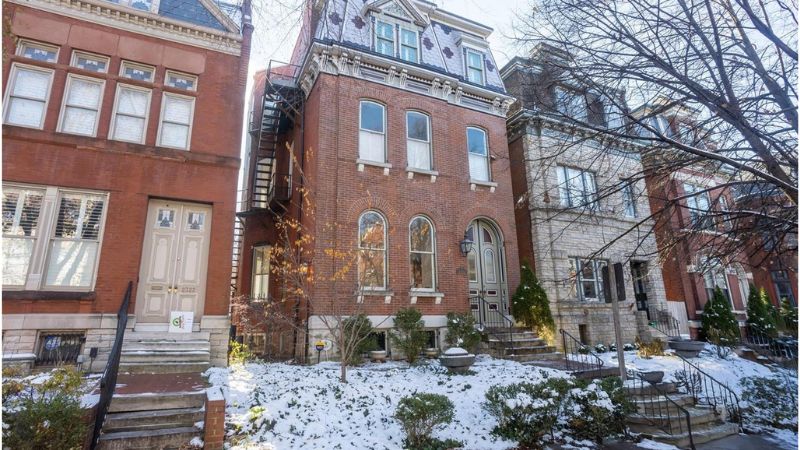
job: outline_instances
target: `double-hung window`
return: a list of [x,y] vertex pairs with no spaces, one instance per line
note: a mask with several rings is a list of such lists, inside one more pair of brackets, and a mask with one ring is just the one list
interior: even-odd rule
[[713,228],[714,223],[713,218],[710,214],[711,208],[711,204],[708,191],[702,188],[688,183],[684,183],[684,190],[687,196],[687,206],[689,213],[692,227],[700,229],[708,229]]
[[395,28],[393,24],[379,20],[377,20],[376,23],[375,42],[376,52],[388,56],[395,56]]
[[68,74],[59,127],[60,132],[90,136],[96,135],[105,84],[104,80]]
[[585,95],[579,92],[559,87],[555,87],[555,102],[557,111],[566,117],[579,121],[587,121],[588,117],[588,106]]
[[8,124],[40,129],[44,127],[44,122],[53,76],[53,70],[36,67],[13,64],[8,79],[7,95],[5,104],[4,123]]
[[270,246],[259,246],[253,249],[252,285],[251,288],[251,298],[256,299],[266,299],[268,295],[270,264]]
[[705,288],[707,295],[707,300],[710,301],[714,298],[714,293],[717,287],[722,291],[726,299],[732,304],[726,271],[724,267],[719,260],[713,260],[708,265],[709,267],[703,274]]
[[361,160],[384,163],[386,161],[385,142],[385,110],[384,106],[378,103],[370,101],[360,101],[360,108],[359,154]]
[[117,89],[111,136],[115,140],[138,143],[144,143],[145,139],[151,95],[151,90],[130,85],[118,84]]
[[585,302],[601,302],[605,301],[603,278],[603,269],[607,267],[607,262],[603,260],[576,258],[570,259],[571,267],[571,271],[575,273],[578,299]]
[[162,100],[162,105],[161,118],[159,130],[159,145],[172,148],[185,149],[189,149],[191,127],[195,100],[194,97],[180,95],[164,92]]
[[469,172],[471,180],[488,182],[490,181],[489,162],[488,148],[486,132],[481,129],[473,127],[467,127],[467,140],[469,163]]
[[413,289],[432,291],[435,289],[435,277],[436,273],[435,262],[435,237],[432,223],[425,217],[418,216],[411,220],[409,227],[411,280]]
[[3,190],[3,285],[12,288],[75,290],[89,291],[94,285],[107,201],[107,194],[95,192],[84,192],[48,187],[6,186]]
[[631,180],[625,180],[624,183],[625,183],[622,189],[623,203],[623,207],[625,216],[631,218],[636,218],[638,214],[637,207],[637,196],[635,188],[635,182]]
[[480,52],[470,49],[466,49],[466,66],[467,80],[473,83],[484,85],[484,71],[483,56]]
[[771,271],[771,277],[773,281],[776,293],[779,302],[783,302],[784,299],[788,300],[790,306],[796,306],[796,301],[792,289],[792,285],[787,271],[783,270],[776,271]]
[[358,284],[361,289],[376,290],[385,289],[387,285],[386,280],[386,222],[382,215],[375,211],[366,211],[359,217],[358,238]]
[[407,138],[407,149],[408,167],[414,169],[431,170],[431,148],[430,125],[430,119],[428,115],[413,111],[406,112]]
[[402,28],[400,28],[400,58],[403,60],[416,63],[419,55],[418,48],[418,32]]
[[564,166],[556,166],[557,171],[559,192],[561,206],[569,208],[579,208],[581,207],[592,210],[597,210],[597,192],[595,178],[595,174],[591,172]]

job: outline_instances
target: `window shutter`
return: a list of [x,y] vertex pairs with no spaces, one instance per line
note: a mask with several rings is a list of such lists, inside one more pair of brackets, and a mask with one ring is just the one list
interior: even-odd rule
[[603,286],[603,293],[605,302],[608,303],[612,302],[612,297],[610,281],[610,276],[608,264],[604,264],[601,269],[602,282]]
[[622,263],[616,263],[613,265],[614,269],[615,283],[616,287],[617,301],[625,301],[626,299],[624,280],[624,269]]

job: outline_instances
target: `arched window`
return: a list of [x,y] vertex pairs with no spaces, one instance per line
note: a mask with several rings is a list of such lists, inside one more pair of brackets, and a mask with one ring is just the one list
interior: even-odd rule
[[434,290],[436,270],[435,263],[435,234],[432,223],[425,217],[420,216],[413,218],[409,226],[411,282],[413,289]]
[[360,103],[359,146],[359,159],[382,163],[386,162],[385,141],[385,109],[383,105],[372,101],[362,100]]
[[366,211],[359,217],[358,252],[358,284],[363,289],[386,289],[386,222],[383,216],[375,211]]
[[406,116],[407,146],[407,160],[409,168],[427,170],[431,170],[431,152],[430,119],[427,115],[414,111],[407,111]]
[[489,167],[488,148],[485,131],[479,128],[471,127],[467,127],[467,137],[469,164],[470,179],[480,181],[490,181]]

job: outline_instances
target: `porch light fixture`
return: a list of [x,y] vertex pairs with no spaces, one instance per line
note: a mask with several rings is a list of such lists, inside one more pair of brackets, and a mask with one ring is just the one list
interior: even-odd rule
[[465,233],[464,237],[460,242],[460,249],[462,256],[467,256],[468,253],[472,250],[473,246],[473,241],[469,239],[466,232]]

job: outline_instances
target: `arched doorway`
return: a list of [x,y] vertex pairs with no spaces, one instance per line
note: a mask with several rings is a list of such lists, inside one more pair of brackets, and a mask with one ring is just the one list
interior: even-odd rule
[[508,308],[505,261],[501,236],[493,223],[485,219],[476,219],[467,227],[466,238],[473,242],[472,248],[467,255],[467,259],[469,287],[469,295],[472,312],[479,324],[488,327],[502,327],[511,325],[508,318]]

